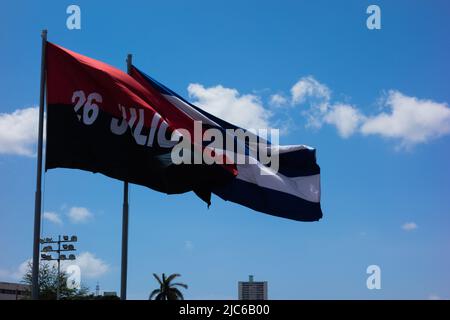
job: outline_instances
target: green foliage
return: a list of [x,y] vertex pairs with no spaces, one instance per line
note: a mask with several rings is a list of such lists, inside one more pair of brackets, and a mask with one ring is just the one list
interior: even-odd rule
[[[56,300],[58,281],[58,275],[57,266],[45,262],[41,262],[39,268],[39,299],[44,300]],[[60,299],[82,299],[88,297],[88,287],[82,285],[80,289],[75,288],[71,289],[67,287],[68,274],[61,270],[59,278],[60,288]],[[32,284],[32,265],[30,261],[28,265],[28,269],[21,281],[31,287]]]
[[153,297],[155,301],[156,300],[183,300],[184,298],[182,292],[176,287],[181,287],[187,290],[188,286],[186,284],[180,283],[176,283],[172,282],[176,277],[180,277],[180,274],[173,274],[166,278],[165,274],[163,273],[161,278],[156,274],[152,274],[157,281],[159,285],[159,289],[153,290],[149,296],[150,301]]

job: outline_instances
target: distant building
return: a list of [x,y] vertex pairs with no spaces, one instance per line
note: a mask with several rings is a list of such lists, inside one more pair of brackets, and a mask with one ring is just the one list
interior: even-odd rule
[[268,300],[268,286],[267,281],[254,281],[251,274],[248,282],[240,281],[238,283],[238,300]]
[[117,292],[113,291],[104,291],[103,294],[104,297],[117,297]]
[[27,285],[18,283],[0,282],[0,300],[18,300],[23,299],[30,295],[30,287]]

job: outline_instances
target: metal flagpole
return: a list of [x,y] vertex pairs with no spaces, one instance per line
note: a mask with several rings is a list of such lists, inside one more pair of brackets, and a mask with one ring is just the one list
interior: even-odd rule
[[[121,269],[121,289],[120,296],[121,300],[126,300],[127,284],[127,268],[128,262],[127,264],[128,252],[128,222],[129,216],[128,193],[128,182],[124,181],[123,200],[123,208],[122,231],[122,246]],[[131,72],[132,59],[132,55],[128,53],[126,63],[127,61],[127,73],[130,74]]]
[[41,188],[42,166],[43,133],[44,108],[45,98],[46,74],[45,76],[46,67],[45,63],[46,57],[47,30],[43,30],[41,35],[42,39],[41,68],[40,91],[39,114],[39,121],[37,155],[37,173],[36,182],[35,203],[34,226],[33,249],[32,276],[32,299],[36,300],[39,299],[39,265],[40,243],[41,212]]

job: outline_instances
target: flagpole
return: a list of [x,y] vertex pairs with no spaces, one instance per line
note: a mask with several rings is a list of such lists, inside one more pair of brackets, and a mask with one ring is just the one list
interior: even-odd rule
[[[128,254],[128,224],[129,216],[128,193],[128,182],[126,181],[124,182],[123,197],[123,206],[122,229],[122,246],[121,269],[121,289],[120,296],[121,300],[126,300],[127,290],[127,272],[128,260],[127,262]],[[128,54],[126,59],[127,65],[127,73],[131,75],[132,55]]]
[[42,30],[41,36],[42,40],[41,57],[41,67],[40,90],[39,115],[38,140],[37,153],[37,170],[36,183],[35,202],[34,225],[33,248],[32,275],[32,300],[39,300],[39,265],[40,243],[41,212],[41,188],[42,166],[43,133],[44,110],[46,78],[45,74],[46,68],[46,52],[47,30]]

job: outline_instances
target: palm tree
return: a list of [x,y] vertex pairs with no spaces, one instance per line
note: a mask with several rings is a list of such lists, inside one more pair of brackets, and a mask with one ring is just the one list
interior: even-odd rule
[[154,300],[182,300],[184,299],[183,295],[180,290],[175,287],[182,287],[186,289],[189,287],[185,284],[181,283],[171,283],[175,278],[182,276],[179,274],[171,274],[167,279],[163,272],[161,279],[157,274],[153,273],[153,275],[159,284],[160,288],[152,291],[149,297],[150,301],[154,296]]

